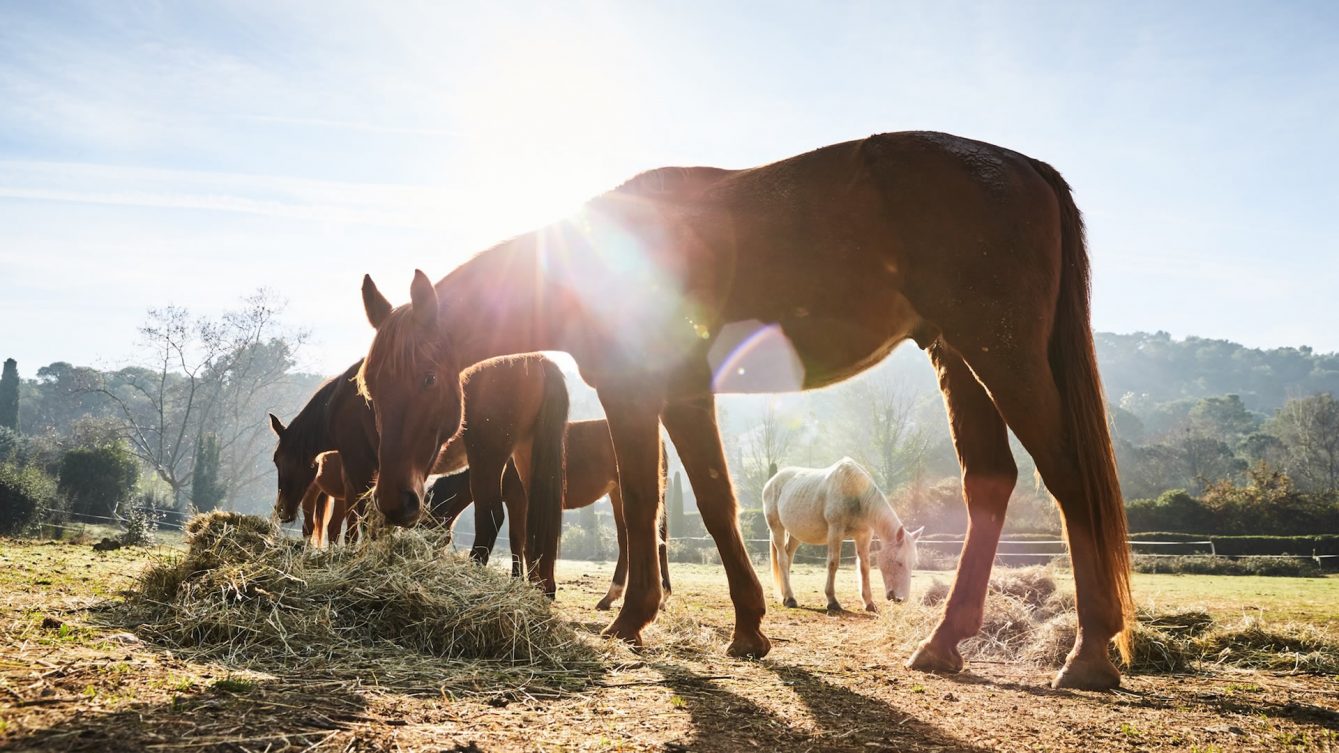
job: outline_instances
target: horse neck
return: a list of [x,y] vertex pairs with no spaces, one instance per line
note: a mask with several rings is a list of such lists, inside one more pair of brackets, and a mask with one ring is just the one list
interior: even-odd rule
[[561,297],[541,264],[538,233],[532,233],[512,240],[483,252],[464,264],[437,284],[440,320],[446,323],[446,335],[461,368],[498,356],[547,350],[564,350],[557,327],[563,320],[559,304]]
[[880,493],[871,496],[869,513],[871,526],[880,538],[889,542],[896,534],[902,523],[884,496]]

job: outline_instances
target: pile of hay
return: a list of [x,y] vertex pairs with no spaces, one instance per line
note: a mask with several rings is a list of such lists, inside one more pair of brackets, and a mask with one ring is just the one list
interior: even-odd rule
[[[1132,639],[1133,658],[1127,670],[1138,673],[1177,673],[1212,664],[1245,668],[1329,674],[1339,670],[1339,633],[1311,625],[1284,623],[1267,625],[1249,618],[1234,624],[1219,624],[1206,612],[1195,610],[1172,612],[1139,611]],[[1073,645],[1078,624],[1072,593],[1057,590],[1053,569],[1037,566],[1013,569],[997,569],[991,580],[981,632],[959,647],[967,659],[1018,661],[1049,667],[1061,665]],[[906,650],[912,649],[938,622],[950,585],[936,579],[921,595],[919,602],[884,611],[882,640],[889,638]]]
[[605,667],[602,651],[552,615],[549,603],[538,589],[497,569],[476,567],[464,554],[448,550],[449,533],[429,530],[394,531],[356,545],[317,551],[282,536],[267,519],[230,513],[213,513],[193,519],[186,528],[188,552],[149,569],[126,601],[122,616],[144,636],[197,659],[216,660],[260,671],[389,686],[400,692],[463,694],[540,693],[583,686]]

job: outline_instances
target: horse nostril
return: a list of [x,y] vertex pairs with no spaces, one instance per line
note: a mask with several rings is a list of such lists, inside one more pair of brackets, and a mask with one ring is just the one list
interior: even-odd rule
[[405,491],[402,496],[400,515],[400,523],[403,525],[409,525],[417,521],[420,515],[422,504],[420,496],[415,491]]

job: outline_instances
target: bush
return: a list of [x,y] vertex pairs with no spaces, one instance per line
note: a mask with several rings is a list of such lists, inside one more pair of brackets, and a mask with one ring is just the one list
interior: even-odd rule
[[126,529],[121,538],[122,544],[126,546],[150,546],[156,543],[156,537],[162,514],[151,502],[147,504],[137,504],[132,507],[124,523]]
[[1267,557],[1233,557],[1196,555],[1153,557],[1135,555],[1133,566],[1136,573],[1164,573],[1210,575],[1242,575],[1296,577],[1318,577],[1323,574],[1321,568],[1314,560]]
[[48,476],[35,466],[20,467],[6,463],[0,465],[0,535],[21,535],[37,533],[50,514],[59,509],[56,493],[56,483]]
[[138,465],[122,443],[90,447],[79,447],[68,450],[61,457],[59,473],[59,491],[69,500],[72,513],[94,517],[110,518],[130,496],[138,479]]
[[560,556],[565,559],[592,561],[604,561],[614,559],[617,555],[617,543],[612,531],[600,525],[593,530],[580,524],[569,524],[563,529]]

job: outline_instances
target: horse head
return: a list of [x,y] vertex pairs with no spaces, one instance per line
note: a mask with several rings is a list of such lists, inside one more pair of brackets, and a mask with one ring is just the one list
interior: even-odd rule
[[274,510],[275,514],[282,523],[289,523],[296,519],[298,510],[305,493],[315,478],[316,472],[312,459],[303,455],[293,434],[278,417],[271,413],[269,417],[271,428],[279,439],[273,458],[277,473],[277,494]]
[[884,581],[887,599],[896,602],[901,602],[910,598],[911,582],[911,575],[918,562],[917,543],[924,529],[923,527],[910,533],[899,523],[895,534],[882,541],[876,559]]
[[459,368],[441,346],[436,290],[423,272],[416,270],[409,303],[394,309],[367,275],[363,282],[363,299],[367,316],[376,333],[357,378],[360,393],[371,402],[379,436],[378,459],[378,478],[374,493],[377,506],[391,524],[407,526],[416,522],[424,510],[424,486],[442,443],[456,432],[462,419],[462,399]]

